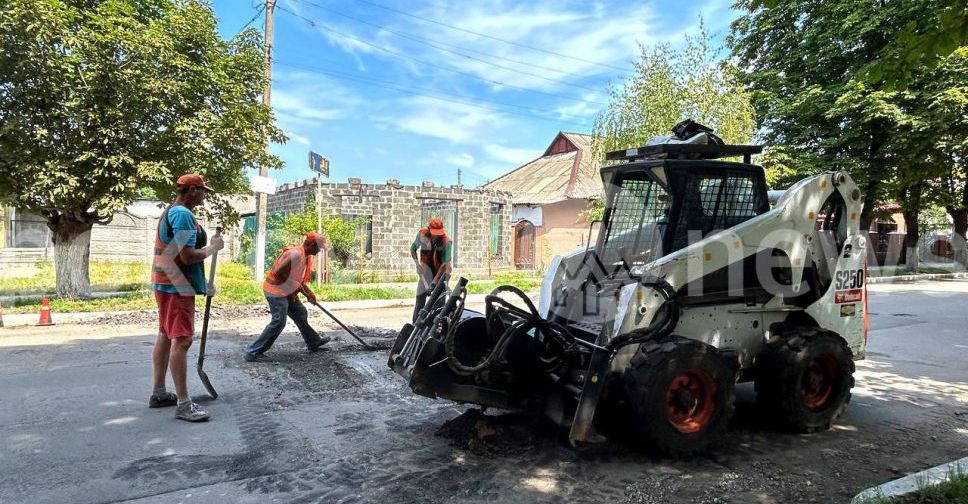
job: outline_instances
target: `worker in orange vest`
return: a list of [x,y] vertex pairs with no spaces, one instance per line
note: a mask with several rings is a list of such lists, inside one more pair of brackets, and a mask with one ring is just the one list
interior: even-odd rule
[[433,217],[428,220],[428,225],[418,232],[410,248],[410,254],[417,268],[418,278],[417,292],[415,306],[413,313],[413,320],[416,321],[418,314],[437,283],[442,281],[446,287],[452,268],[453,242],[446,233],[442,219],[438,217]]
[[324,238],[316,232],[309,232],[301,246],[282,249],[263,285],[263,290],[269,305],[271,320],[257,339],[247,347],[244,356],[246,361],[255,362],[263,359],[263,354],[269,350],[286,325],[287,316],[295,322],[310,352],[314,352],[330,341],[330,337],[320,334],[309,325],[306,307],[299,301],[297,294],[302,293],[310,303],[316,303],[316,297],[308,285],[314,258],[322,248]]
[[[203,261],[225,246],[222,238],[218,233],[209,239],[204,230],[197,222],[192,210],[201,205],[211,190],[200,174],[192,173],[180,176],[176,182],[176,200],[161,214],[156,231],[152,269],[152,283],[159,314],[159,330],[153,350],[153,392],[149,399],[149,408],[176,406],[175,418],[192,422],[206,421],[210,416],[192,401],[187,391],[187,353],[193,341],[195,313],[195,296],[214,295],[206,286]],[[169,368],[176,393],[169,392],[164,385]]]

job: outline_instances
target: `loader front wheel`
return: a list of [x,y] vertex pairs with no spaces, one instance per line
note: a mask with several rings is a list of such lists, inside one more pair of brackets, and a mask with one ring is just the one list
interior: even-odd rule
[[648,450],[675,457],[692,455],[704,451],[724,434],[733,411],[734,393],[734,376],[732,371],[715,349],[698,341],[673,336],[659,341],[644,343],[622,376],[626,397],[638,436]]
[[843,412],[851,396],[850,391],[854,384],[853,372],[855,368],[851,352],[844,341],[838,335],[816,328],[795,327],[780,329],[767,345],[762,355],[757,358],[756,382],[757,402],[761,410],[783,429],[799,432],[811,432],[829,429],[832,421]]

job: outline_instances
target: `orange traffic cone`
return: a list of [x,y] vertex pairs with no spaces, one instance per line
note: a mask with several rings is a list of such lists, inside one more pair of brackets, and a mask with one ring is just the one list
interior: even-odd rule
[[40,318],[37,326],[44,326],[55,325],[52,321],[48,298],[44,297],[42,301],[42,305],[40,311]]

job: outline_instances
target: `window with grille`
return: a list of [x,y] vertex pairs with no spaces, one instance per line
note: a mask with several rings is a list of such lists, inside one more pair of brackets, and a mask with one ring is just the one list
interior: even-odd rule
[[700,239],[714,231],[731,228],[764,212],[768,209],[764,191],[760,188],[761,180],[752,173],[745,171],[723,169],[712,173],[679,172],[672,175],[673,191],[681,197],[674,233],[671,238],[670,252],[683,248],[689,244],[691,239]]
[[662,235],[664,231],[667,217],[668,196],[663,188],[643,174],[634,174],[618,182],[610,206],[606,232],[602,248],[601,259],[606,266],[614,266],[623,263],[629,266],[647,263],[661,256]]
[[451,200],[440,200],[426,199],[421,204],[421,227],[426,227],[431,217],[439,217],[443,222],[445,230],[449,238],[454,244],[452,248],[452,265],[456,267],[458,258],[457,250],[458,252],[457,242],[459,229],[458,222],[457,201]]
[[503,205],[498,203],[492,203],[490,207],[489,249],[491,257],[499,257],[503,255]]

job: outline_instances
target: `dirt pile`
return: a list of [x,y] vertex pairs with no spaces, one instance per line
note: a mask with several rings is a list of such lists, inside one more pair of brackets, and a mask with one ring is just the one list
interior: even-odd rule
[[466,449],[478,455],[487,456],[510,456],[529,451],[538,446],[556,443],[555,435],[557,428],[549,423],[544,417],[536,413],[513,413],[491,416],[487,415],[480,409],[472,408],[453,419],[447,421],[436,430],[435,435],[449,440],[451,446]]

